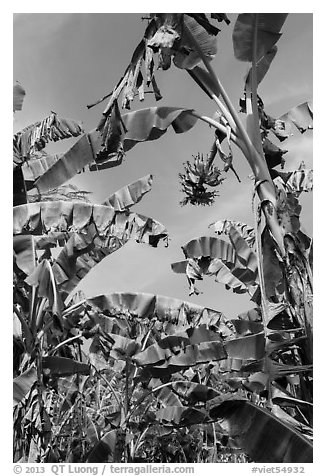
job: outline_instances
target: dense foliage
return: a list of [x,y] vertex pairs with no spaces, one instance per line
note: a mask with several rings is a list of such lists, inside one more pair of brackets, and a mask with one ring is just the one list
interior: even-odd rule
[[[270,140],[286,141],[294,127],[302,133],[312,128],[312,107],[306,102],[276,119],[269,116],[257,91],[277,51],[276,44],[287,15],[283,14],[239,14],[234,26],[233,39],[235,58],[251,63],[240,104],[246,119],[246,128],[209,62],[216,53],[217,21],[230,25],[226,14],[151,14],[143,37],[134,52],[121,80],[107,97],[109,101],[96,128],[86,133],[80,123],[53,114],[14,135],[14,365],[14,462],[282,462],[312,462],[312,239],[301,231],[299,196],[312,190],[312,172],[303,166],[292,172],[282,171],[285,151]],[[166,228],[155,219],[130,211],[152,187],[152,175],[148,175],[110,195],[101,205],[92,203],[87,193],[65,183],[86,167],[95,173],[120,164],[126,152],[140,142],[159,139],[171,125],[177,134],[189,131],[199,119],[214,128],[213,145],[207,157],[198,153],[179,175],[185,196],[182,205],[212,205],[223,178],[214,160],[221,157],[225,170],[233,170],[233,147],[238,147],[252,168],[255,183],[253,195],[255,228],[226,219],[211,225],[217,235],[196,237],[183,246],[184,260],[171,265],[174,272],[186,275],[192,295],[199,293],[194,283],[206,274],[236,293],[248,293],[255,307],[231,320],[217,310],[165,296],[136,293],[116,293],[86,298],[74,289],[94,266],[132,239],[155,247],[169,242]],[[213,118],[199,115],[195,110],[175,107],[153,107],[121,114],[120,109],[129,108],[136,93],[144,101],[146,88],[152,88],[158,101],[161,97],[154,75],[155,64],[164,71],[173,65],[186,71],[218,109]],[[66,153],[56,157],[43,151],[48,142],[76,136],[76,142]],[[22,109],[25,92],[20,84],[14,85],[14,112]]]

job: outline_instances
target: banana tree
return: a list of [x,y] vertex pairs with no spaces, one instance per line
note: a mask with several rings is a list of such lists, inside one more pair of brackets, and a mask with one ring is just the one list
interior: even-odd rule
[[[265,358],[264,329],[262,323],[227,319],[221,312],[169,297],[134,293],[115,293],[110,295],[98,295],[81,301],[63,314],[67,324],[82,329],[85,338],[90,339],[89,358],[107,391],[107,399],[110,403],[105,409],[107,425],[101,428],[99,440],[90,451],[87,461],[92,462],[117,461],[137,461],[142,453],[141,448],[155,432],[164,430],[172,432],[179,428],[202,424],[202,430],[212,429],[215,436],[215,445],[228,435],[226,428],[220,427],[216,420],[228,422],[228,414],[224,413],[224,408],[233,405],[234,410],[239,411],[247,403],[248,418],[243,423],[244,430],[234,444],[246,451],[250,458],[262,461],[308,461],[311,457],[311,447],[307,425],[299,429],[291,421],[284,424],[274,415],[259,407],[257,420],[262,419],[259,429],[256,424],[251,428],[250,422],[255,411],[254,405],[250,406],[243,389],[232,387],[233,382],[229,372],[223,370],[232,362],[241,367],[253,365]],[[256,439],[269,440],[269,431],[274,432],[276,428],[288,442],[286,453],[283,447],[277,446],[271,452],[271,445],[258,449],[255,444],[249,445],[247,441],[247,431],[256,432]],[[286,369],[279,365],[275,375],[275,381]],[[275,403],[275,412],[282,412],[281,407]],[[229,434],[231,441],[236,433],[233,428]],[[268,416],[274,424],[269,428]],[[243,385],[249,380],[242,376]],[[195,374],[200,380],[194,378]]]
[[[204,185],[214,188],[221,183],[219,168],[213,166],[216,155],[222,159],[225,171],[233,170],[232,149],[235,144],[248,162],[254,174],[255,229],[225,221],[214,225],[216,232],[227,231],[231,244],[218,239],[204,237],[184,246],[186,262],[175,264],[174,271],[186,273],[194,292],[194,281],[209,273],[236,292],[249,292],[257,307],[226,327],[214,311],[205,319],[202,314],[194,327],[191,320],[177,329],[180,311],[173,314],[173,324],[170,331],[169,308],[163,312],[164,323],[134,323],[138,310],[131,299],[99,299],[97,312],[85,324],[79,319],[85,305],[94,308],[94,303],[75,303],[66,308],[71,292],[87,267],[102,255],[95,248],[107,249],[107,235],[94,232],[100,212],[89,205],[90,226],[86,225],[75,207],[61,204],[43,217],[43,207],[35,203],[31,213],[26,205],[20,205],[17,215],[17,229],[22,242],[17,241],[18,262],[30,262],[36,250],[43,252],[43,263],[28,277],[29,283],[49,304],[51,310],[67,333],[53,344],[54,353],[66,351],[81,337],[78,328],[91,342],[91,365],[96,368],[98,352],[107,360],[123,362],[124,383],[114,398],[115,389],[107,378],[100,377],[119,406],[110,415],[124,425],[122,433],[112,424],[104,425],[88,457],[88,461],[132,460],[155,424],[171,427],[194,424],[213,425],[214,443],[218,424],[255,461],[284,462],[312,462],[311,437],[312,290],[311,273],[311,240],[300,231],[298,193],[311,189],[311,171],[301,169],[291,174],[278,171],[275,167],[282,164],[285,152],[270,141],[267,135],[273,132],[281,141],[287,138],[293,125],[301,132],[311,128],[312,108],[306,102],[277,119],[268,116],[256,89],[269,69],[286,15],[282,14],[240,14],[235,24],[233,38],[236,58],[252,63],[245,82],[245,93],[240,106],[247,115],[246,128],[209,61],[216,53],[216,36],[219,31],[204,14],[151,14],[145,33],[118,85],[102,99],[111,98],[96,129],[82,135],[68,152],[59,157],[24,158],[22,166],[30,178],[30,189],[42,194],[63,184],[86,167],[93,171],[120,165],[126,152],[140,142],[158,139],[171,125],[176,133],[188,132],[199,120],[215,129],[211,151],[207,161],[200,156],[180,176],[187,202],[210,204],[216,194],[205,189]],[[215,104],[217,111],[212,118],[194,110],[175,107],[153,107],[124,114],[120,113],[119,106],[129,109],[136,92],[142,101],[145,97],[145,85],[152,87],[157,101],[162,97],[154,76],[155,54],[160,68],[167,69],[173,64],[186,71]],[[147,412],[142,427],[145,434],[134,434],[132,424],[140,404],[156,396],[150,403],[155,413]],[[197,377],[209,361],[211,368],[200,387],[195,388],[187,375],[195,369]],[[113,206],[104,216],[110,215],[104,230],[120,229],[113,217],[120,216]],[[65,246],[51,267],[47,262],[52,246],[59,242]],[[20,383],[23,394],[29,396],[35,372],[29,369],[24,383]],[[166,233],[157,225],[149,236],[149,244],[154,243]],[[230,391],[216,396],[216,382],[223,377]],[[142,383],[148,390],[140,395],[138,405],[133,394]],[[210,14],[213,20],[229,22],[225,14]],[[27,306],[24,286],[19,283],[21,302]],[[23,319],[20,306],[15,312],[22,325]],[[70,215],[77,216],[77,234]],[[34,234],[42,234],[34,248]],[[144,310],[153,309],[147,303]],[[227,141],[227,152],[222,144]],[[261,441],[272,442],[261,446]],[[99,308],[105,312],[99,317]]]
[[[252,169],[254,181],[255,252],[248,250],[242,237],[231,227],[229,235],[236,252],[236,259],[215,254],[216,249],[193,256],[187,256],[188,262],[175,265],[179,271],[186,273],[190,281],[201,277],[202,273],[214,274],[216,278],[237,292],[249,292],[258,305],[265,335],[266,355],[256,367],[267,374],[268,405],[272,407],[272,383],[275,377],[275,368],[270,366],[271,349],[277,353],[277,361],[285,361],[289,366],[284,372],[300,374],[293,397],[304,401],[307,423],[311,424],[312,307],[312,285],[310,256],[311,241],[300,229],[298,196],[302,191],[311,189],[311,171],[300,170],[289,174],[274,169],[283,164],[285,151],[274,144],[268,137],[271,132],[281,141],[287,139],[294,125],[301,133],[312,127],[312,106],[305,102],[277,119],[266,114],[263,102],[257,93],[258,86],[266,74],[277,51],[276,45],[287,14],[239,14],[232,33],[235,58],[250,63],[251,68],[245,79],[244,96],[240,103],[243,112],[247,114],[245,127],[211,65],[210,59],[216,52],[215,36],[218,32],[203,14],[151,14],[143,39],[138,45],[122,79],[109,95],[110,99],[96,130],[102,137],[102,153],[115,154],[119,157],[138,141],[157,139],[171,124],[178,133],[187,130],[199,119],[215,127],[214,145],[206,164],[199,163],[200,158],[180,176],[189,203],[210,203],[215,194],[206,193],[203,184],[215,187],[219,183],[217,170],[213,168],[213,161],[217,152],[225,164],[225,171],[232,167],[232,142],[238,146]],[[184,125],[180,126],[171,120],[167,121],[168,113],[175,113],[174,107],[168,110],[160,108],[137,111],[120,116],[117,99],[121,97],[121,106],[129,108],[137,87],[139,92],[144,88],[145,78],[159,97],[153,71],[155,53],[158,58],[158,65],[164,70],[171,66],[172,60],[175,66],[186,70],[217,107],[217,114],[212,119],[193,110],[183,110],[179,117]],[[270,323],[285,310],[290,322],[285,340],[280,329],[270,331]],[[228,152],[223,151],[221,144],[227,138]],[[273,340],[280,339],[287,341],[277,345]],[[112,129],[116,132],[112,142]]]
[[[83,356],[81,336],[71,333],[71,328],[65,325],[63,312],[69,308],[70,294],[93,267],[110,254],[116,251],[131,239],[156,247],[161,240],[167,242],[167,232],[164,226],[157,221],[140,214],[131,212],[130,208],[151,190],[153,178],[149,174],[112,194],[100,205],[93,204],[76,187],[67,185],[44,194],[33,195],[35,178],[33,171],[40,177],[43,171],[35,165],[44,159],[36,156],[48,141],[78,135],[83,131],[75,122],[61,119],[52,114],[48,119],[31,126],[14,136],[14,168],[23,180],[22,200],[13,208],[14,288],[14,368],[15,460],[40,461],[48,456],[55,434],[52,405],[58,403],[49,390],[59,379],[74,376],[90,375],[91,368]],[[19,110],[19,102],[14,95],[14,109]],[[76,383],[81,393],[81,382]],[[71,348],[65,342],[74,343]]]

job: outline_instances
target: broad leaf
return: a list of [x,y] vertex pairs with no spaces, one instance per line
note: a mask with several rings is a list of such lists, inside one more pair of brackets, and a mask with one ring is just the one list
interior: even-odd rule
[[277,136],[280,141],[283,141],[292,135],[293,125],[302,133],[307,131],[313,129],[313,111],[311,103],[305,102],[295,107],[275,120],[272,128],[272,132]]
[[207,417],[206,412],[195,408],[187,407],[174,406],[170,406],[159,410],[155,412],[156,420],[165,425],[182,426],[186,426],[203,423]]
[[186,258],[194,258],[209,257],[212,259],[217,258],[224,262],[228,264],[233,264],[236,258],[234,250],[230,244],[220,239],[213,237],[204,236],[197,238],[190,241],[181,247]]
[[117,211],[124,211],[140,201],[144,195],[150,191],[152,187],[152,183],[153,179],[152,175],[147,175],[136,181],[120,189],[104,201],[101,205],[106,205],[111,206]]
[[117,436],[117,430],[114,429],[106,433],[100,440],[92,449],[89,454],[87,458],[87,463],[97,463],[114,462],[115,460],[114,455],[115,457],[115,452]]
[[[123,146],[125,152],[129,150],[139,142],[155,140],[165,133],[170,126],[178,133],[186,132],[192,128],[197,121],[197,117],[193,115],[191,110],[187,109],[172,107],[153,107],[132,112],[122,116],[122,120],[127,131],[124,137]],[[90,164],[95,163],[94,170],[102,168],[113,167],[120,165],[122,161],[115,158],[107,158],[107,162],[103,164],[96,164],[97,155],[102,148],[102,138],[99,131],[94,130],[89,133],[82,136],[69,151],[62,155],[56,163],[51,167],[36,181],[35,185],[41,193],[59,186],[71,178]]]
[[248,401],[235,399],[227,401],[210,409],[210,417],[215,420],[218,419],[227,430],[230,435],[235,438],[239,445],[250,457],[254,462],[263,463],[308,463],[312,462],[312,445],[310,441],[303,436],[286,422],[278,418],[266,409],[259,407]]
[[296,398],[287,391],[282,389],[275,381],[271,387],[271,397],[273,403],[282,407],[296,407],[303,408],[312,407],[312,403]]
[[32,366],[30,368],[20,375],[13,380],[13,402],[14,406],[21,402],[25,396],[29,393],[34,384],[37,380],[37,372],[36,367]]
[[[277,52],[277,48],[278,47],[274,46],[270,49],[272,50],[267,51],[265,55],[258,61],[256,75],[257,73],[257,85],[261,82],[267,73],[274,58]],[[246,91],[249,87],[249,91],[251,87],[252,75],[252,68],[251,68],[248,73],[245,79],[245,89]]]
[[33,244],[34,237],[30,235],[19,235],[13,237],[13,245],[15,261],[17,266],[28,276],[34,270],[35,264],[35,257],[34,242]]
[[253,228],[241,222],[238,222],[225,219],[226,220],[220,220],[213,223],[208,226],[213,229],[218,235],[223,234],[229,235],[231,227],[235,228],[246,241],[249,246],[253,247],[255,240],[255,234]]
[[288,178],[286,180],[286,187],[289,192],[298,194],[302,192],[311,192],[313,189],[313,169],[300,169],[294,171],[290,173]]
[[49,168],[45,171],[46,172],[35,181],[35,186],[41,194],[61,185],[73,177],[85,167],[89,164],[93,162],[95,158],[88,134],[83,134],[68,151],[64,154]]
[[56,113],[51,112],[49,116],[42,121],[40,121],[31,125],[14,135],[14,154],[24,160],[28,160],[33,153],[43,149],[49,141],[56,141],[72,137],[76,137],[80,135],[84,132],[81,124],[71,119],[59,118]]
[[[244,61],[251,62],[253,58],[254,35],[257,34],[257,41],[256,58],[257,62],[274,46],[281,36],[280,31],[286,19],[287,14],[279,13],[246,13],[238,15],[233,32],[233,44],[235,57],[239,60]],[[255,30],[255,18],[257,18],[256,33]]]
[[[202,275],[214,275],[216,281],[224,284],[227,288],[232,288],[234,292],[239,293],[249,292],[253,294],[254,290],[257,286],[256,280],[257,276],[257,264],[254,254],[239,233],[233,228],[234,243],[230,244],[217,238],[211,237],[202,237],[192,240],[182,247],[184,253],[188,259],[187,261],[178,262],[171,265],[173,272],[186,274],[190,285],[190,294],[194,293],[198,294],[198,290],[194,286],[195,280],[202,280]],[[236,255],[238,251],[241,255]]]
[[[131,323],[140,320],[156,320],[163,324],[163,329],[172,325],[180,329],[191,326],[196,327],[201,324],[219,327],[220,332],[225,336],[234,335],[231,330],[226,318],[221,312],[192,303],[169,297],[144,293],[114,293],[107,295],[100,295],[93,297],[86,298],[86,303],[96,310],[109,316],[117,316],[126,319]],[[81,303],[73,312],[81,312],[85,304]],[[104,320],[102,320],[101,325],[105,331],[111,332],[107,327]],[[69,316],[69,308],[65,314]]]
[[53,356],[47,356],[42,359],[43,372],[47,375],[55,376],[59,377],[75,374],[84,374],[88,375],[90,373],[90,369],[89,365],[79,362],[69,358]]
[[50,263],[46,258],[37,265],[33,271],[25,280],[28,285],[37,287],[38,296],[47,298],[53,313],[58,316],[61,316],[61,312],[63,308],[62,300],[57,288],[57,284],[54,276],[53,269]]
[[229,238],[235,251],[238,258],[242,265],[248,269],[253,272],[254,275],[257,275],[258,271],[258,266],[256,254],[252,250],[249,246],[246,241],[237,230],[236,228],[231,226],[229,232]]
[[[187,69],[192,69],[201,62],[201,58],[197,52],[192,42],[189,38],[189,33],[195,39],[203,53],[209,60],[213,59],[217,51],[217,44],[216,35],[219,30],[211,25],[209,23],[205,16],[206,21],[204,24],[201,20],[203,19],[202,14],[193,14],[187,15],[186,13],[183,17],[183,34],[180,40],[180,44],[178,46],[178,50],[174,57],[173,62],[178,68]],[[207,24],[210,26],[207,29]]]
[[219,395],[219,392],[213,388],[208,386],[188,381],[182,382],[176,382],[172,384],[170,388],[181,398],[189,402],[189,404],[194,404],[198,402],[205,402]]
[[42,155],[36,156],[38,155],[34,155],[31,159],[23,163],[22,168],[24,177],[26,184],[28,190],[33,187],[35,181],[40,177],[51,167],[57,162],[60,157],[59,155],[51,155],[46,153],[42,150]]
[[265,341],[263,333],[228,340],[224,344],[219,341],[211,341],[187,345],[187,342],[170,336],[157,343],[150,346],[138,354],[134,359],[136,364],[144,367],[157,367],[161,369],[169,369],[172,373],[198,364],[213,361],[224,360],[228,358],[232,358],[244,360],[260,359],[264,356],[265,350]]
[[67,242],[57,258],[53,266],[53,271],[61,290],[70,293],[93,267],[110,254],[116,251],[133,238],[139,243],[146,243],[155,248],[161,240],[167,241],[167,230],[162,224],[151,218],[136,213],[124,212],[114,212],[113,216],[110,216],[111,209],[107,215],[105,208],[111,208],[103,205],[104,213],[96,215],[96,218],[101,218],[101,221],[97,220],[97,224],[94,228],[94,223],[90,222],[87,226],[83,227],[82,233],[75,233]]

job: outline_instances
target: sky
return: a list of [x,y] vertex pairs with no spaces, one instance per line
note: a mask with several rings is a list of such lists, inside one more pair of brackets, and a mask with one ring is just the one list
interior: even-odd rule
[[[94,294],[127,291],[160,294],[187,300],[222,311],[231,318],[253,306],[248,297],[232,293],[207,276],[197,287],[204,293],[189,298],[186,277],[171,272],[170,263],[184,259],[181,246],[191,239],[205,235],[214,235],[207,226],[213,222],[226,218],[253,225],[251,206],[251,171],[243,156],[234,147],[234,165],[241,179],[241,184],[230,171],[219,189],[219,196],[212,207],[179,206],[182,196],[177,178],[184,162],[192,159],[192,154],[209,152],[213,138],[212,132],[206,125],[198,123],[190,132],[177,135],[171,130],[157,141],[139,144],[128,152],[122,166],[98,172],[80,174],[73,180],[79,187],[92,192],[91,200],[98,204],[119,188],[149,173],[154,175],[153,189],[132,210],[157,219],[169,230],[170,244],[167,249],[162,245],[155,249],[131,242],[104,260],[90,272],[79,287],[89,296]],[[13,41],[13,78],[24,86],[26,93],[23,110],[15,115],[14,132],[45,117],[53,110],[60,116],[82,121],[86,130],[92,130],[99,121],[105,102],[89,110],[86,106],[111,91],[124,72],[134,49],[142,37],[146,24],[141,18],[146,13],[50,13],[14,14]],[[275,117],[279,117],[293,107],[312,98],[313,88],[312,61],[312,14],[289,14],[283,29],[283,34],[278,43],[278,52],[266,77],[259,88],[259,93],[264,101],[266,112]],[[153,106],[176,106],[192,108],[210,117],[215,113],[214,105],[184,71],[172,67],[167,72],[157,71],[156,76],[163,98],[158,104],[150,94],[142,104],[136,98],[132,105],[132,110]],[[228,14],[232,22],[228,27],[225,23],[219,23],[218,52],[212,64],[234,104],[237,105],[243,90],[243,79],[249,66],[234,59],[231,38],[236,14]],[[289,151],[286,155],[286,170],[294,170],[303,159],[307,166],[312,166],[312,132],[301,135],[297,133],[283,145]],[[307,233],[312,234],[312,197],[303,195],[301,201],[303,207],[302,224]],[[64,152],[70,148],[75,140],[67,140],[48,148],[49,152]]]

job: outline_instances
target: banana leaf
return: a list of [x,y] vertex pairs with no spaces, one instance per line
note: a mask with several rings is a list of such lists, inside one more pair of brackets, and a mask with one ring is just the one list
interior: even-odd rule
[[195,408],[178,406],[171,406],[160,409],[155,412],[155,416],[156,420],[164,425],[169,425],[181,427],[182,426],[186,426],[203,423],[207,419],[207,415],[204,411]]
[[147,175],[128,185],[120,189],[106,199],[102,204],[103,205],[111,206],[117,211],[124,211],[140,201],[145,194],[151,191],[153,179],[153,175]]
[[266,409],[258,406],[246,400],[240,400],[234,399],[222,403],[211,408],[209,413],[211,418],[220,422],[220,424],[226,428],[229,434],[248,455],[254,462],[263,463],[311,463],[313,459],[312,443],[285,421],[278,418]]
[[56,141],[81,135],[84,131],[82,125],[76,121],[71,119],[57,117],[57,113],[51,112],[51,114],[42,121],[40,121],[28,126],[14,135],[14,153],[28,161],[33,152],[41,150],[46,146],[49,141]]
[[[254,35],[257,35],[256,48],[256,58],[257,62],[269,51],[270,51],[281,36],[280,31],[286,19],[287,14],[281,13],[246,13],[238,15],[234,28],[232,38],[235,57],[239,60],[250,62],[253,60]],[[255,20],[257,19],[256,27],[255,24]]]
[[152,367],[171,368],[174,372],[197,364],[211,361],[224,360],[228,358],[243,359],[262,359],[265,353],[265,341],[263,333],[260,333],[252,335],[228,340],[224,343],[220,341],[209,341],[196,344],[187,345],[187,341],[181,339],[177,339],[176,336],[170,336],[150,346],[135,356],[134,360],[136,364],[144,367],[148,366]]
[[13,237],[13,244],[14,256],[16,264],[23,272],[27,275],[31,274],[35,267],[35,259],[34,242],[33,244],[34,237],[30,235],[19,235]]
[[99,442],[95,444],[89,453],[87,459],[87,463],[96,463],[115,462],[115,452],[117,437],[117,430],[115,429],[108,432],[101,438]]
[[[197,304],[170,297],[150,294],[148,293],[113,293],[108,295],[100,295],[86,298],[84,303],[90,306],[96,311],[112,316],[122,316],[130,322],[132,322],[137,319],[144,320],[156,320],[164,325],[173,325],[180,329],[191,326],[196,327],[201,324],[218,327],[222,335],[228,336],[236,334],[231,331],[232,327],[222,312],[201,306]],[[72,312],[81,312],[85,304],[81,303]],[[105,321],[102,321],[101,326],[107,331]],[[68,318],[70,312],[68,308],[65,314]]]
[[[153,108],[143,109],[122,115],[122,120],[127,131],[124,136],[123,147],[125,152],[129,150],[139,142],[155,140],[165,133],[170,126],[178,133],[188,132],[197,122],[197,118],[192,114],[192,110],[174,107],[151,107]],[[86,167],[96,161],[96,157],[102,147],[102,138],[99,131],[95,130],[81,136],[70,150],[64,154],[40,177],[36,180],[35,185],[41,194],[49,190],[57,187],[64,183]],[[108,164],[113,167],[121,164],[121,161],[114,159]]]
[[35,367],[31,365],[31,367],[13,380],[13,403],[14,407],[23,400],[23,399],[30,391],[34,384],[37,380],[37,372]]
[[295,107],[275,120],[272,127],[272,131],[281,142],[285,140],[292,135],[293,126],[302,133],[307,131],[313,129],[313,112],[312,103],[306,102]]
[[226,220],[219,220],[209,225],[209,228],[211,228],[219,235],[224,234],[229,235],[231,227],[235,228],[246,241],[249,246],[253,247],[255,240],[255,234],[253,228],[243,223],[225,219]]
[[167,241],[167,230],[162,224],[151,218],[136,213],[132,213],[127,212],[117,212],[107,223],[107,228],[105,233],[97,234],[99,228],[95,229],[93,223],[83,228],[83,233],[74,234],[67,242],[58,256],[53,265],[53,271],[61,290],[65,293],[70,293],[94,266],[107,256],[116,251],[133,238],[139,243],[146,243],[155,248],[161,240]]
[[[272,46],[271,50],[267,51],[265,55],[258,61],[256,75],[257,73],[257,85],[260,84],[263,79],[267,73],[275,56],[277,52],[277,46]],[[246,91],[249,87],[249,91],[251,89],[252,73],[252,68],[251,68],[248,73],[245,79],[245,89]]]
[[75,374],[82,374],[89,375],[90,371],[90,366],[86,364],[79,362],[69,358],[53,356],[47,356],[42,358],[42,364],[43,370],[46,375],[51,374],[49,375],[61,376],[59,377]]

